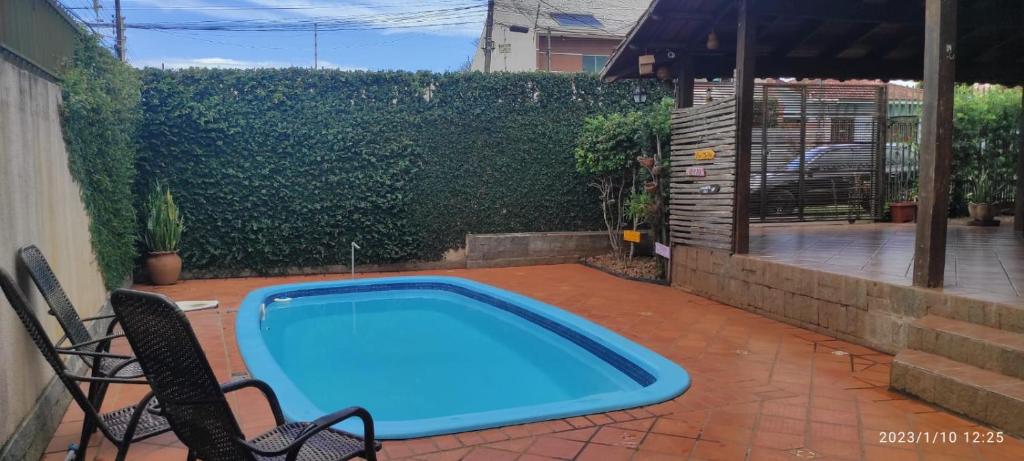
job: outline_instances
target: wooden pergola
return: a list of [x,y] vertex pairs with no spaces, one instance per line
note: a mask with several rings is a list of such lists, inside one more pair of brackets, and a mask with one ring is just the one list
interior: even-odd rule
[[[921,131],[919,197],[913,280],[917,286],[941,287],[943,282],[952,157],[954,83],[993,83],[1014,86],[1024,83],[1024,0],[655,0],[603,68],[602,77],[608,81],[651,76],[640,72],[639,60],[654,56],[654,70],[676,80],[677,107],[692,107],[694,78],[736,78],[736,160],[733,252],[748,253],[751,141],[755,78],[791,78],[921,80],[925,90]],[[1015,230],[1024,233],[1024,142],[1023,138],[1017,166]]]

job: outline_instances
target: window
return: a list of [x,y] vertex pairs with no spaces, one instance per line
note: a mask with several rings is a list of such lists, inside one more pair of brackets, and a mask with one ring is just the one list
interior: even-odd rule
[[608,56],[596,55],[584,55],[582,58],[582,71],[589,73],[599,73],[608,60]]
[[598,29],[602,27],[602,23],[591,14],[550,13],[551,18],[555,20],[560,25],[566,27],[570,27],[591,28]]

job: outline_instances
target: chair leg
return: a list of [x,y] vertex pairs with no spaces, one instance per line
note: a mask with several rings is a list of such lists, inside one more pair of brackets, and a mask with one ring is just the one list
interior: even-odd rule
[[377,459],[376,455],[376,451],[372,449],[365,453],[365,457],[366,461],[376,461]]
[[[84,461],[86,452],[88,448],[90,439],[96,429],[94,422],[88,413],[86,413],[83,422],[79,445],[75,459],[77,461]],[[105,389],[101,388],[106,383],[91,383],[89,386],[87,399],[97,408],[96,402],[102,399],[102,395],[105,393]]]
[[188,452],[187,457],[187,461],[196,461],[197,459],[196,454],[190,449]]
[[118,445],[118,450],[114,461],[125,461],[130,445],[130,441],[126,441]]

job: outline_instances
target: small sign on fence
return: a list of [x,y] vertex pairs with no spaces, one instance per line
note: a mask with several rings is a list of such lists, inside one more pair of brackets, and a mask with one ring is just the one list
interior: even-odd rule
[[658,255],[663,257],[667,259],[671,259],[671,252],[670,247],[659,242],[655,242],[655,253]]
[[641,234],[639,231],[625,230],[624,233],[624,240],[628,242],[640,243],[641,239]]
[[716,152],[712,149],[701,149],[694,152],[695,160],[713,160],[716,156]]
[[687,167],[686,172],[687,176],[694,177],[706,177],[706,170],[702,167]]

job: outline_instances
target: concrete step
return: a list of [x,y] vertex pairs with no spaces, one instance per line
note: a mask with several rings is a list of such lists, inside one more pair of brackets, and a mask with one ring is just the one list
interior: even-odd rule
[[1024,433],[1024,380],[962,363],[934,354],[909,349],[901,352],[893,359],[891,371],[891,386],[895,389],[915,396],[921,399],[1019,436]]
[[1024,334],[997,329],[976,324],[932,315],[928,315],[912,322],[908,331],[908,348],[942,356],[966,364],[1018,378],[1024,378]]

